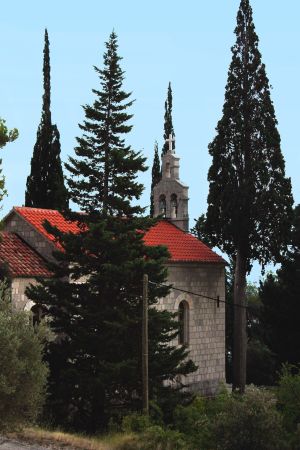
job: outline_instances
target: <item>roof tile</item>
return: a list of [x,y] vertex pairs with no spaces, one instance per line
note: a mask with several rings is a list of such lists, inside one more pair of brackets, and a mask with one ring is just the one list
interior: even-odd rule
[[165,245],[168,249],[171,256],[170,260],[174,262],[200,262],[221,263],[225,263],[222,257],[217,254],[202,242],[192,235],[183,231],[168,221],[166,220],[161,220],[146,233],[144,237],[145,243],[150,246],[161,245]]
[[[166,220],[161,220],[146,232],[144,238],[146,244],[150,246],[161,245],[165,245],[168,249],[171,256],[170,260],[174,262],[198,262],[225,263],[222,257],[218,255],[202,242],[190,234],[185,232]],[[46,232],[43,226],[43,221],[48,220],[54,226],[65,232],[79,233],[78,223],[67,221],[59,211],[24,207],[15,207],[14,209],[38,230],[42,234],[51,241],[55,241],[53,236]]]
[[0,262],[8,264],[9,272],[12,277],[34,277],[38,276],[45,277],[49,277],[53,274],[47,269],[46,263],[43,258],[24,242],[20,237],[13,233],[7,232],[1,232],[0,239]]
[[76,222],[68,221],[64,217],[59,211],[55,210],[37,208],[23,207],[14,207],[14,210],[24,218],[28,222],[32,225],[45,237],[51,241],[55,242],[55,237],[46,231],[43,224],[47,220],[52,226],[57,227],[60,231],[65,232],[79,233],[79,228]]

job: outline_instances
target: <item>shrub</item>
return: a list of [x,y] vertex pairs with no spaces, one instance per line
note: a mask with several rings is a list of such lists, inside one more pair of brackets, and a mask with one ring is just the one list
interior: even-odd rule
[[280,415],[276,409],[276,400],[273,394],[267,390],[249,387],[246,393],[242,396],[238,394],[229,397],[222,412],[218,413],[212,423],[212,436],[215,442],[211,447],[220,450],[282,450],[286,447],[282,437],[283,433],[282,422]]
[[174,425],[175,429],[184,434],[191,448],[206,448],[207,443],[210,442],[210,421],[207,412],[207,401],[201,397],[196,397],[190,405],[186,406],[178,406],[174,412]]
[[47,369],[42,360],[42,347],[40,332],[32,326],[29,315],[23,312],[12,311],[10,304],[5,299],[9,290],[8,286],[4,282],[0,282],[0,387],[0,430],[9,430],[21,426],[34,420],[40,411],[44,397],[47,372]]
[[182,433],[184,433],[185,437],[191,448],[199,450],[199,448],[204,449],[208,448],[211,449],[212,435],[212,424],[217,414],[224,410],[226,404],[230,396],[226,388],[221,386],[219,394],[213,398],[205,398],[198,396],[194,398],[190,405],[186,406],[178,406],[174,412],[174,427]]
[[140,450],[188,450],[189,448],[183,434],[177,431],[174,431],[168,428],[165,429],[159,426],[154,426],[149,428],[141,435],[141,439],[138,448]]
[[300,425],[300,367],[293,366],[289,365],[284,365],[282,368],[278,388],[276,392],[278,400],[279,408],[282,412],[284,423],[289,431],[295,431]]
[[124,417],[122,421],[122,427],[123,431],[128,432],[140,433],[141,432],[145,430],[151,426],[151,423],[149,417],[145,415],[143,415],[139,413],[133,413]]

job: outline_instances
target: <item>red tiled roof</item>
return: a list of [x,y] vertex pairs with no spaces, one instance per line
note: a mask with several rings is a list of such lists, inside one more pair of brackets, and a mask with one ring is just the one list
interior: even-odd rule
[[16,234],[8,232],[1,232],[0,239],[0,263],[7,263],[10,274],[13,277],[36,277],[34,276],[49,277],[53,274],[47,269],[45,261],[30,247],[19,237]]
[[165,245],[168,249],[171,256],[170,260],[173,262],[196,262],[219,263],[226,263],[223,259],[202,242],[192,235],[183,231],[171,223],[166,220],[160,221],[147,232],[144,237],[145,243],[150,246],[161,245]]
[[[161,220],[154,226],[147,231],[144,237],[145,243],[150,246],[159,245],[165,245],[168,249],[171,256],[170,260],[174,262],[184,261],[187,262],[200,262],[225,263],[225,261],[208,247],[192,235],[183,231],[171,223],[166,220]],[[15,207],[14,209],[48,239],[54,242],[54,237],[45,231],[42,223],[46,220],[64,232],[70,232],[77,233],[79,230],[77,223],[68,221],[63,217],[61,213],[55,210],[51,210],[22,207]]]
[[46,220],[53,226],[57,227],[60,231],[65,232],[79,233],[79,228],[76,222],[67,221],[59,211],[46,209],[25,207],[14,207],[14,210],[19,214],[45,237],[51,241],[55,241],[55,237],[47,232],[44,227],[43,224]]

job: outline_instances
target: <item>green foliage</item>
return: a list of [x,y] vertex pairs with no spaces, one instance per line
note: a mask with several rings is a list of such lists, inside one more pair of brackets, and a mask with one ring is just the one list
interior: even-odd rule
[[174,428],[184,435],[186,440],[192,448],[206,448],[211,440],[210,425],[210,418],[207,409],[207,401],[201,397],[196,397],[189,406],[178,405],[174,412]]
[[258,385],[270,386],[274,384],[275,379],[276,365],[275,360],[275,356],[267,346],[261,339],[252,338],[248,341],[247,350],[247,384],[252,383]]
[[261,317],[262,327],[264,331],[264,339],[266,344],[276,356],[276,361],[278,370],[282,363],[298,364],[300,360],[300,329],[299,325],[300,305],[299,299],[300,297],[300,205],[295,207],[292,225],[292,230],[288,254],[282,261],[281,268],[278,270],[276,275],[269,274],[260,286],[260,297],[263,305]]
[[155,142],[154,153],[154,158],[152,168],[152,180],[151,185],[150,206],[150,217],[154,217],[154,204],[153,189],[161,179],[161,172],[160,161],[158,151],[158,146],[157,142]]
[[2,148],[9,142],[11,142],[17,139],[18,135],[18,130],[16,129],[8,130],[5,120],[4,120],[0,118],[0,148]]
[[149,416],[141,414],[142,413],[133,413],[124,417],[122,421],[122,430],[125,432],[129,432],[140,433],[144,431],[151,426],[151,422]]
[[[138,171],[145,171],[145,158],[125,144],[124,136],[132,129],[127,123],[131,116],[125,111],[133,103],[122,89],[124,74],[119,65],[120,58],[117,53],[117,37],[113,31],[107,43],[103,69],[94,68],[100,77],[100,90],[93,90],[97,98],[92,106],[84,106],[86,119],[81,127],[83,133],[75,150],[76,158],[70,158],[67,166],[71,175],[68,181],[71,189],[71,197],[86,213],[65,215],[79,222],[80,230],[79,234],[66,234],[48,225],[47,229],[55,236],[65,251],[56,253],[58,264],[52,267],[55,276],[28,290],[28,296],[41,306],[46,307],[53,333],[64,337],[51,342],[48,347],[47,358],[50,365],[48,412],[54,424],[88,432],[95,432],[105,427],[116,409],[124,414],[141,409],[141,354],[142,284],[143,274],[147,273],[151,281],[158,284],[149,284],[149,306],[156,305],[157,299],[166,295],[168,289],[159,285],[166,280],[165,264],[168,253],[164,247],[146,247],[143,240],[144,233],[155,222],[151,219],[141,217],[142,208],[132,202],[140,197],[143,186],[136,181]],[[149,375],[150,397],[170,397],[171,389],[163,382],[173,380],[179,375],[185,375],[196,369],[188,357],[187,349],[170,345],[170,341],[176,337],[178,332],[178,322],[174,314],[149,307]]]
[[212,435],[216,443],[212,448],[223,450],[274,450],[276,449],[281,450],[286,448],[284,443],[283,436],[282,420],[275,407],[276,403],[274,395],[266,390],[249,387],[243,396],[237,395],[232,395],[228,400],[223,410],[217,414],[212,425]]
[[99,212],[105,214],[131,217],[144,211],[140,206],[131,204],[132,199],[138,200],[143,190],[143,185],[137,182],[137,173],[146,170],[144,157],[125,143],[124,137],[131,131],[132,127],[128,122],[133,116],[126,111],[133,105],[133,100],[129,100],[131,93],[126,93],[122,88],[124,73],[120,66],[121,57],[117,53],[118,46],[116,33],[112,32],[109,40],[106,44],[106,50],[103,61],[104,69],[94,68],[99,77],[100,85],[99,90],[93,89],[96,99],[92,106],[87,105],[83,107],[85,114],[85,121],[79,126],[83,133],[82,137],[77,138],[78,145],[75,149],[76,158],[70,157],[69,162],[66,166],[71,175],[68,180],[72,200],[88,213]]
[[[165,141],[170,138],[169,137],[170,133],[174,139],[175,138],[174,127],[173,129],[172,110],[172,94],[171,83],[169,82],[167,93],[167,98],[165,102],[164,126],[164,144],[162,150],[162,155],[166,154],[169,148],[169,144]],[[173,149],[175,149],[175,142],[173,142]]]
[[195,222],[194,226],[190,231],[196,238],[200,240],[205,244],[210,247],[213,247],[213,244],[207,232],[206,227],[206,215],[202,213],[197,220],[195,218]]
[[[5,120],[4,120],[0,118],[0,149],[4,147],[8,142],[11,142],[18,138],[18,130],[16,129],[8,130]],[[7,195],[7,191],[5,189],[5,177],[1,176],[2,172],[2,169],[0,169],[0,202],[1,202],[4,196]],[[0,167],[2,163],[2,159],[0,159]]]
[[139,443],[137,449],[142,450],[188,450],[187,443],[183,435],[177,431],[172,430],[167,428],[163,428],[158,426],[154,426],[149,428],[141,435]]
[[29,315],[23,312],[15,311],[11,310],[10,297],[10,286],[3,280],[0,284],[0,359],[0,430],[11,430],[29,423],[35,420],[41,409],[45,395],[45,388],[48,369],[42,359],[43,348],[42,341],[44,334],[40,332],[39,328],[33,328]]
[[208,199],[207,227],[213,241],[225,252],[234,257],[239,247],[248,263],[254,259],[264,265],[271,260],[277,259],[281,251],[285,251],[288,240],[292,203],[291,185],[289,179],[285,178],[285,166],[280,147],[280,138],[273,104],[270,97],[270,86],[258,47],[258,39],[252,17],[252,9],[248,0],[242,0],[237,17],[236,42],[232,49],[232,60],[229,70],[222,118],[217,125],[217,135],[209,146],[209,151],[213,159],[208,176],[210,184]]
[[61,150],[60,145],[60,135],[56,125],[52,125],[50,106],[50,65],[49,42],[47,30],[45,30],[44,62],[43,64],[44,86],[43,102],[41,122],[38,128],[36,141],[31,162],[31,172],[27,179],[25,198],[25,205],[29,207],[64,210],[68,208],[68,195],[65,187],[60,155]]
[[173,419],[173,424],[174,428],[184,435],[187,443],[191,449],[210,449],[213,438],[212,435],[212,424],[216,416],[219,412],[223,411],[230,397],[230,396],[225,387],[220,389],[220,393],[213,398],[206,398],[199,396],[195,397],[193,401],[187,406],[180,405],[174,410]]
[[186,442],[186,448],[197,450],[218,450],[248,450],[271,450],[288,448],[285,443],[286,435],[282,425],[282,419],[276,408],[276,400],[272,392],[250,386],[244,395],[236,394],[229,394],[225,388],[214,398],[206,399],[197,396],[190,405],[177,407],[174,413],[174,428],[180,432]]
[[245,299],[246,273],[251,271],[252,260],[256,260],[264,267],[269,261],[278,261],[281,254],[285,252],[288,240],[293,200],[290,179],[285,177],[285,165],[280,146],[280,140],[274,108],[270,94],[270,86],[258,47],[258,37],[256,33],[249,0],[241,0],[237,16],[237,25],[235,29],[236,42],[232,49],[232,60],[229,68],[223,110],[223,115],[216,128],[216,136],[209,146],[209,152],[212,157],[212,163],[208,175],[209,187],[206,229],[211,241],[235,261],[234,292],[235,315],[234,327],[233,370],[233,388],[244,391],[246,382],[246,322]]
[[[300,422],[300,366],[284,365],[281,370],[278,388],[276,390],[276,394],[278,399],[280,411],[281,411],[284,419],[284,423],[288,430],[295,432],[299,426]],[[299,442],[299,448],[300,446],[300,440]]]

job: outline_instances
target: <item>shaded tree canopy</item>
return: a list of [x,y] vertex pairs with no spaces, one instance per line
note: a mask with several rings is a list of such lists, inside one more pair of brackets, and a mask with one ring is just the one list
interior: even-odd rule
[[[164,264],[168,255],[165,247],[146,247],[143,240],[144,233],[155,221],[142,217],[143,209],[132,201],[139,199],[144,186],[137,182],[138,172],[146,170],[144,157],[125,143],[125,137],[133,127],[128,123],[132,116],[127,112],[132,103],[131,96],[122,89],[124,74],[121,68],[116,35],[113,31],[108,40],[102,68],[94,67],[99,77],[99,88],[93,90],[96,98],[92,106],[84,105],[85,118],[80,127],[82,134],[78,139],[74,157],[70,157],[67,166],[70,175],[68,181],[72,200],[79,205],[86,214],[70,213],[66,216],[78,221],[81,231],[77,234],[65,234],[48,226],[65,251],[57,254],[57,260],[63,264],[53,266],[55,277],[29,289],[28,294],[37,304],[46,307],[54,333],[65,337],[52,343],[48,347],[47,357],[50,367],[48,410],[55,423],[85,431],[94,432],[105,427],[116,409],[124,414],[131,410],[141,409],[141,354],[142,284],[143,274],[147,273],[154,284],[149,284],[149,305],[156,305],[157,299],[166,295],[168,288],[160,285],[166,280],[166,269]],[[178,322],[173,314],[149,307],[149,358],[150,396],[160,401],[174,394],[169,383],[163,383],[195,370],[195,366],[188,358],[187,348],[170,346],[170,339],[175,338],[178,332]]]
[[44,59],[43,64],[43,79],[44,89],[41,121],[37,133],[37,139],[35,144],[31,161],[31,172],[27,179],[25,198],[25,206],[40,208],[64,210],[68,208],[68,194],[65,186],[60,155],[61,151],[60,142],[60,135],[57,126],[52,124],[50,105],[50,58],[48,33],[45,29]]
[[285,166],[280,146],[280,138],[273,104],[270,97],[270,86],[258,47],[258,39],[252,19],[252,10],[248,0],[241,0],[235,32],[237,39],[232,49],[232,61],[229,69],[222,117],[217,126],[217,135],[208,148],[213,160],[208,176],[209,183],[208,210],[207,216],[209,229],[217,245],[229,255],[235,255],[237,247],[241,247],[248,263],[254,259],[264,264],[277,258],[286,247],[291,216],[292,197],[290,179],[285,177]]
[[280,140],[274,108],[270,95],[270,86],[258,47],[258,37],[255,31],[249,0],[241,0],[237,16],[236,42],[232,49],[232,59],[229,69],[223,109],[223,115],[216,128],[216,136],[209,146],[209,152],[212,157],[212,163],[208,173],[209,189],[206,227],[213,243],[235,260],[235,273],[234,302],[237,306],[235,312],[235,365],[234,387],[244,388],[246,377],[245,371],[246,363],[246,328],[245,297],[246,273],[250,271],[252,261],[257,260],[262,266],[271,261],[278,261],[281,254],[285,252],[288,241],[293,200],[290,180],[285,175],[285,166],[280,146]]
[[150,217],[153,217],[154,213],[154,206],[153,189],[161,179],[161,172],[160,161],[158,151],[158,144],[159,143],[155,142],[154,151],[154,156],[152,168],[152,179],[151,184],[150,205]]
[[292,230],[291,243],[288,253],[282,262],[281,268],[278,270],[276,275],[270,274],[267,276],[265,281],[261,283],[260,290],[260,296],[263,304],[262,313],[262,325],[264,332],[265,341],[276,356],[276,360],[278,367],[283,363],[287,362],[291,364],[296,364],[300,362],[300,348],[299,344],[300,336],[299,318],[300,314],[300,208],[299,204],[294,210],[294,214]]

